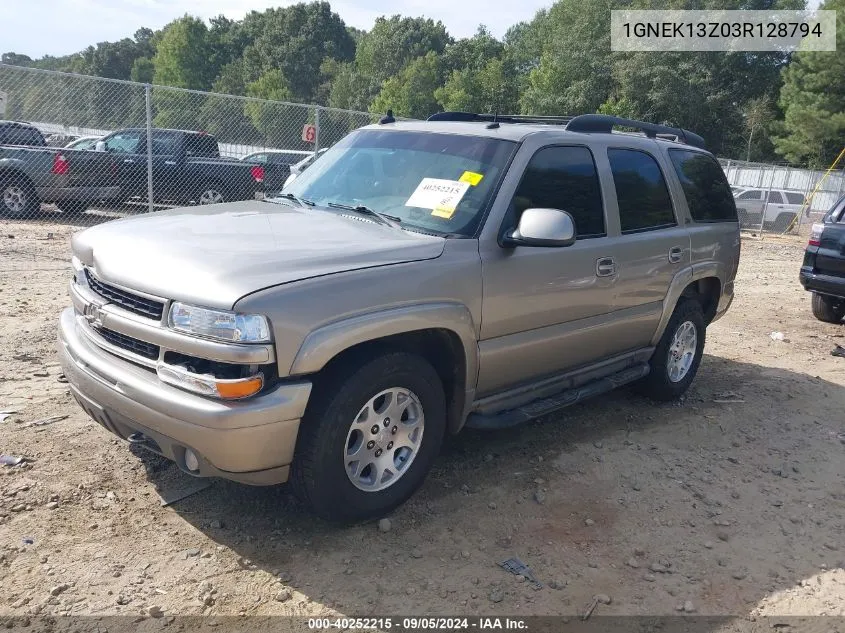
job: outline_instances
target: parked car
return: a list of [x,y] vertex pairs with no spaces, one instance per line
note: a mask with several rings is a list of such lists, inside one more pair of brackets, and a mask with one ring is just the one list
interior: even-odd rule
[[290,173],[284,183],[284,187],[286,187],[306,169],[310,166],[324,153],[329,149],[324,147],[316,152],[312,152],[305,158],[290,167]]
[[783,232],[791,227],[805,203],[804,193],[778,189],[744,188],[734,192],[740,221],[743,228],[762,228],[768,230]]
[[264,187],[266,192],[280,192],[291,172],[291,166],[310,156],[313,152],[290,150],[266,150],[247,155],[240,160],[247,162],[262,165],[264,169]]
[[111,157],[72,149],[48,147],[42,133],[30,124],[12,121],[0,121],[0,215],[16,218],[31,216],[39,211],[41,202],[54,203],[64,212],[76,214],[83,212],[96,201],[116,196],[119,191],[116,181],[115,166]]
[[[260,485],[291,481],[296,492],[323,518],[346,521],[382,515],[407,499],[426,477],[446,435],[467,428],[506,428],[629,383],[656,400],[675,400],[688,389],[701,363],[707,326],[724,314],[732,302],[741,246],[736,210],[724,173],[700,137],[690,132],[602,115],[583,115],[557,126],[515,117],[443,113],[428,121],[380,124],[356,130],[328,151],[277,198],[220,205],[203,214],[183,208],[101,225],[73,235],[73,303],[60,317],[60,357],[72,393],[85,411],[112,433],[175,461],[184,472]],[[612,133],[614,125],[642,129],[643,135]]]
[[[201,132],[166,129],[154,129],[152,135],[152,162],[154,202],[194,203],[203,205],[232,201],[254,199],[258,191],[263,191],[264,167],[220,156],[218,142],[214,136]],[[146,199],[148,170],[147,151],[147,133],[145,128],[126,128],[104,137],[96,143],[96,150],[114,155],[117,159],[121,201],[139,197]]]
[[96,143],[103,137],[97,136],[83,136],[69,142],[65,147],[69,149],[90,150],[94,150],[96,147]]
[[835,203],[819,224],[812,225],[811,234],[804,258],[799,277],[804,288],[812,293],[812,310],[815,317],[821,321],[831,323],[841,323],[845,315],[845,196]]
[[53,147],[66,147],[68,143],[72,142],[80,138],[80,136],[75,134],[61,133],[48,133],[44,135],[46,145]]

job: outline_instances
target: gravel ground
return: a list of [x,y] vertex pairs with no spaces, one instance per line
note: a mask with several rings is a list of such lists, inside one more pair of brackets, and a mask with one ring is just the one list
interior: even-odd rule
[[[783,239],[745,240],[735,303],[729,314],[710,329],[700,374],[682,403],[655,404],[625,390],[515,429],[493,433],[467,432],[449,442],[422,490],[386,522],[339,528],[318,521],[298,506],[284,487],[254,488],[221,481],[166,508],[160,499],[196,483],[162,458],[134,452],[84,416],[61,382],[54,346],[56,318],[67,299],[69,239],[76,226],[48,222],[0,225],[0,409],[17,410],[0,423],[0,452],[29,458],[26,466],[0,467],[0,614],[313,615],[445,614],[578,615],[596,594],[606,594],[612,602],[598,605],[596,615],[727,614],[739,615],[845,615],[845,421],[845,361],[829,353],[845,336],[844,328],[816,322],[797,277],[804,242]],[[545,587],[539,590],[496,565],[515,555],[528,564]],[[53,415],[63,418],[50,424],[32,425]]]

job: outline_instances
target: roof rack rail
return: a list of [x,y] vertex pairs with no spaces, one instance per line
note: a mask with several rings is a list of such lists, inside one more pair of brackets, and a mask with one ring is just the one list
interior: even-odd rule
[[455,111],[448,111],[431,115],[427,121],[479,122],[565,125],[567,131],[587,133],[612,133],[614,125],[640,130],[649,138],[659,138],[667,140],[676,140],[682,143],[701,148],[706,150],[706,143],[702,137],[688,130],[602,114],[586,114],[574,116],[551,116],[484,114]]
[[474,122],[502,123],[541,124],[548,124],[565,125],[574,118],[567,116],[544,116],[524,115],[502,114],[483,114],[467,112],[451,111],[433,114],[426,120],[431,121]]
[[648,138],[674,138],[683,143],[704,149],[706,149],[706,143],[702,137],[688,130],[601,114],[583,114],[575,117],[565,125],[567,131],[590,133],[611,133],[614,126],[626,127],[641,130]]

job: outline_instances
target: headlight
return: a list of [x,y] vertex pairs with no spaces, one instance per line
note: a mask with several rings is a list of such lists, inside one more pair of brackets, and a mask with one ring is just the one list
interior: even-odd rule
[[235,312],[206,309],[174,301],[170,309],[168,321],[171,328],[193,334],[233,342],[257,343],[270,341],[270,330],[269,325],[265,317],[261,315],[240,314]]

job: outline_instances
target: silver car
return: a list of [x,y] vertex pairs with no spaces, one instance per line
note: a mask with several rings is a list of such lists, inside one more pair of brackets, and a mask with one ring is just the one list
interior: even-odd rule
[[[274,199],[171,210],[96,226],[73,236],[72,306],[62,313],[59,328],[61,361],[76,400],[98,423],[119,437],[168,457],[188,474],[265,485],[291,481],[296,492],[323,518],[346,521],[382,515],[406,500],[422,483],[446,436],[467,427],[500,430],[631,382],[654,400],[674,400],[687,390],[701,363],[707,326],[725,313],[732,301],[741,245],[735,204],[722,169],[696,134],[597,114],[557,122],[446,113],[429,122],[387,123],[357,130],[333,147]],[[643,134],[611,132],[619,124],[641,129]]]

